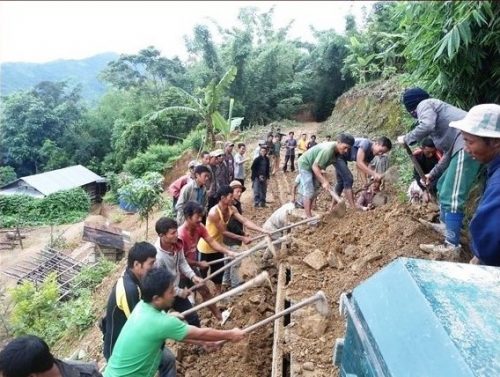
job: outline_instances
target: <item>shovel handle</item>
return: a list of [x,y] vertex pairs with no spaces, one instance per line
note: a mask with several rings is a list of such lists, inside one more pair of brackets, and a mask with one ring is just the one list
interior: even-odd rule
[[[312,303],[324,298],[324,294],[320,290],[316,294],[298,303],[293,305],[286,309],[279,312],[242,330],[246,333],[248,333],[273,321],[281,317],[299,309]],[[228,341],[223,340],[216,343],[219,345],[221,345]]]
[[200,309],[211,305],[227,297],[229,297],[239,293],[251,287],[259,285],[266,281],[270,281],[269,280],[268,272],[264,271],[252,279],[241,285],[229,291],[225,292],[220,295],[215,297],[181,313],[184,317],[190,314],[195,312]]
[[338,203],[344,200],[332,189],[329,189],[328,191],[334,200]]
[[[201,287],[209,280],[213,277],[223,272],[240,261],[244,258],[253,253],[259,250],[266,248],[268,244],[259,244],[247,250],[238,255],[236,258],[228,258],[233,260],[227,263],[222,267],[204,278],[201,282],[195,285],[188,290],[191,292],[193,292]],[[286,237],[282,237],[272,242],[275,244],[282,242],[287,239]],[[217,261],[222,261],[223,257]]]
[[[278,229],[276,230],[271,231],[270,234],[275,234],[282,231],[294,228],[294,227],[308,223],[314,220],[318,220],[321,218],[318,216],[313,216],[315,217],[305,219]],[[252,242],[266,237],[269,234],[263,234],[256,236],[251,239]]]

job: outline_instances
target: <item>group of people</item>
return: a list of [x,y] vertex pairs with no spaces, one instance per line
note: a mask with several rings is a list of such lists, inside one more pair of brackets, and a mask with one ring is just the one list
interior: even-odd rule
[[[240,199],[245,187],[245,143],[237,144],[237,152],[233,155],[234,143],[227,142],[223,149],[202,153],[200,162],[194,160],[188,164],[188,172],[170,185],[169,190],[173,198],[177,219],[162,217],[154,224],[158,237],[154,244],[139,241],[129,250],[126,270],[116,283],[109,295],[106,311],[101,323],[104,342],[103,353],[107,361],[104,377],[128,376],[151,377],[158,373],[163,377],[176,376],[175,358],[165,345],[166,339],[198,345],[209,351],[220,347],[219,341],[239,341],[246,336],[242,329],[221,330],[201,327],[197,312],[187,315],[166,313],[171,309],[179,313],[193,308],[192,293],[196,288],[204,300],[211,299],[211,293],[203,283],[210,264],[212,272],[222,269],[224,257],[236,258],[240,246],[251,242],[248,229],[269,235],[282,226],[287,212],[296,207],[297,203],[288,203],[274,213],[262,227],[243,216]],[[486,184],[481,200],[469,225],[473,256],[472,263],[500,266],[500,233],[497,228],[500,217],[500,106],[495,104],[477,105],[467,112],[430,96],[421,88],[412,88],[405,91],[402,97],[405,108],[418,122],[412,131],[398,138],[398,143],[411,145],[420,142],[420,147],[413,153],[425,175],[416,174],[408,193],[412,201],[427,201],[431,195],[437,194],[444,237],[443,243],[438,245],[420,245],[421,250],[453,254],[460,251],[460,235],[467,198],[483,166],[487,168]],[[298,174],[296,185],[306,217],[312,217],[312,208],[320,188],[344,196],[352,208],[371,209],[370,200],[378,190],[383,174],[370,165],[376,156],[383,156],[391,150],[393,144],[386,136],[375,139],[356,138],[346,133],[340,134],[335,141],[328,140],[317,144],[314,134],[308,143],[305,133],[298,142],[291,131],[283,144],[280,130],[259,144],[257,154],[250,165],[255,207],[265,206],[267,180],[279,167],[281,149],[285,149],[284,173],[290,161],[294,172],[295,149],[298,149]],[[96,377],[101,375],[93,364],[61,361],[53,357],[45,341],[35,336],[24,336],[11,341],[0,353],[0,371],[5,377],[34,375]],[[367,176],[373,180],[372,186],[355,200],[352,190],[354,176],[347,165],[353,161],[367,183]],[[217,295],[221,292],[223,283],[234,288],[240,283],[236,266],[212,278]],[[337,185],[333,188],[325,175],[325,168],[334,165]],[[219,309],[215,304],[208,307],[217,320],[223,319]]]

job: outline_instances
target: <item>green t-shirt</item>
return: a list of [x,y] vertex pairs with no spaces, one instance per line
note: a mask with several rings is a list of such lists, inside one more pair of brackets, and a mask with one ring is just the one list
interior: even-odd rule
[[181,341],[186,337],[189,327],[183,322],[177,318],[157,309],[141,300],[135,307],[120,333],[104,373],[104,377],[154,377],[158,369],[161,359],[161,347],[164,343],[166,339],[172,339],[177,341]]
[[303,170],[312,171],[312,167],[314,163],[317,163],[320,169],[326,169],[330,165],[334,163],[336,158],[335,153],[336,142],[326,142],[319,144],[308,150],[299,158],[298,163],[299,168]]

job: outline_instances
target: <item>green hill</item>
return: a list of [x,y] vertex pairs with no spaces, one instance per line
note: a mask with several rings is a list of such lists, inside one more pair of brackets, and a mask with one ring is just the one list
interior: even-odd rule
[[85,100],[92,102],[99,98],[106,90],[105,85],[98,80],[97,77],[101,70],[104,69],[108,62],[116,59],[120,56],[115,53],[105,53],[79,60],[58,60],[45,63],[34,63],[16,62],[0,64],[0,94],[4,96],[20,90],[26,90],[31,88],[42,81],[58,81],[67,80],[71,83],[76,84],[78,83],[82,85],[82,95]]

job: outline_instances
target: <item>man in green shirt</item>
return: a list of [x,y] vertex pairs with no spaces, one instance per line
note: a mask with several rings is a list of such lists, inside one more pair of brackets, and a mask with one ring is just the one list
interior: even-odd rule
[[337,156],[347,153],[354,144],[354,138],[347,133],[340,134],[336,142],[327,142],[319,144],[308,150],[300,157],[298,161],[300,186],[302,191],[304,209],[307,217],[312,217],[311,205],[314,196],[315,186],[315,180],[319,181],[324,190],[331,190],[330,184],[321,171],[335,163]]
[[104,373],[104,377],[153,377],[159,368],[162,356],[162,350],[166,339],[170,339],[205,346],[215,346],[214,341],[227,340],[236,342],[242,340],[245,336],[245,332],[237,328],[230,330],[217,330],[210,328],[199,328],[188,325],[176,317],[163,311],[170,308],[175,297],[174,284],[174,276],[163,268],[153,268],[144,278],[142,288],[142,299],[135,307],[131,315],[125,324],[118,338]]

